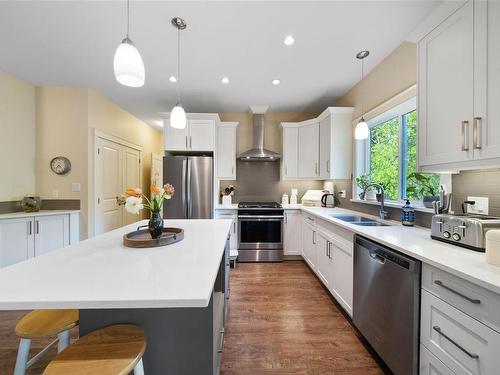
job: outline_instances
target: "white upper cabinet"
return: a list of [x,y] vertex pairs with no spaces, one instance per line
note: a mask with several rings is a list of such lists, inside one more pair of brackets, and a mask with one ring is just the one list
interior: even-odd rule
[[319,172],[321,179],[350,179],[352,171],[352,146],[353,142],[352,133],[352,118],[353,108],[347,107],[331,107],[324,111],[319,117],[320,121],[319,126]]
[[282,175],[283,179],[293,178],[297,178],[298,174],[298,127],[287,127],[283,129],[283,142],[282,165]]
[[418,157],[420,169],[424,171],[434,171],[460,169],[473,169],[500,165],[500,108],[497,104],[500,98],[500,26],[497,21],[500,14],[500,4],[495,1],[477,1],[469,0],[446,17],[418,42]]
[[237,122],[221,122],[217,129],[217,144],[216,148],[217,162],[217,178],[227,180],[236,180],[236,142]]
[[310,179],[320,180],[333,179],[350,179],[352,171],[352,148],[353,138],[352,119],[353,107],[328,107],[318,118],[295,123],[282,123],[283,133],[283,151],[281,175],[283,180]]
[[474,158],[479,159],[500,158],[500,152],[500,37],[500,1],[476,1],[474,10],[475,16],[475,95],[473,127],[473,138]]
[[298,132],[298,178],[312,178],[319,179],[319,124],[316,122],[299,127]]
[[220,122],[218,114],[187,114],[187,121],[186,128],[182,129],[176,129],[171,127],[168,119],[164,121],[164,147],[165,151],[214,151],[215,139],[215,133],[216,125]]

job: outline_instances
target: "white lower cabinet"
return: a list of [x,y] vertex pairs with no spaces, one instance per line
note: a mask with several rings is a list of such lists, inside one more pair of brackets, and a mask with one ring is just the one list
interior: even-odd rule
[[352,234],[334,224],[315,218],[303,212],[302,219],[302,256],[309,266],[328,289],[332,295],[351,317],[352,315],[353,285],[353,249]]
[[420,366],[419,375],[456,375],[424,346],[421,343],[420,348]]
[[69,214],[63,214],[28,216],[24,216],[17,218],[0,219],[0,267],[4,267],[62,248],[78,241],[78,226],[79,224],[78,213],[74,212]]
[[232,224],[230,234],[230,250],[238,250],[238,225],[237,210],[216,210],[215,215],[215,219],[223,219],[232,220]]
[[301,255],[301,214],[300,210],[285,210],[284,215],[284,255]]
[[422,288],[421,303],[421,343],[434,355],[456,374],[487,375],[499,374],[500,365],[500,334],[425,290]]

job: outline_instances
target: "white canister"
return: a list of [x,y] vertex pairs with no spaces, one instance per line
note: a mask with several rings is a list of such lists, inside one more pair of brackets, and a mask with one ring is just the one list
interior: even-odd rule
[[287,194],[283,194],[282,197],[282,199],[281,204],[284,205],[288,205],[289,203],[288,196]]
[[499,267],[500,267],[500,230],[493,230],[493,229],[486,232],[486,262]]
[[232,204],[232,196],[230,195],[226,195],[222,196],[222,205],[225,206],[231,206]]
[[292,195],[290,198],[290,205],[296,205],[297,203],[297,195]]

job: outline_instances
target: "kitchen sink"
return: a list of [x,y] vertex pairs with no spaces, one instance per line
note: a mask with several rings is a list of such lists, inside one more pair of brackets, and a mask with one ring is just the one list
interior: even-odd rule
[[371,221],[365,221],[361,222],[354,222],[350,223],[352,224],[360,226],[390,226],[389,224],[381,223],[383,222]]
[[357,222],[373,222],[373,219],[370,219],[362,216],[345,214],[332,214],[331,217],[344,221],[352,223]]

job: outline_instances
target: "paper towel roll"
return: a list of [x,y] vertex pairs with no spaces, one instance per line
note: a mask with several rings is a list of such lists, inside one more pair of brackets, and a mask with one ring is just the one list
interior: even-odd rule
[[499,267],[500,267],[500,230],[490,230],[486,232],[486,262]]

